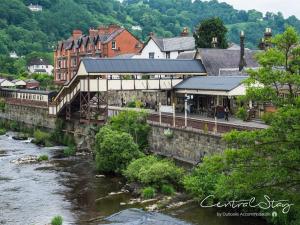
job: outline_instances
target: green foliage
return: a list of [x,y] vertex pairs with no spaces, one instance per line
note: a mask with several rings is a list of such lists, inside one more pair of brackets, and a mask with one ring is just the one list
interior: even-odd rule
[[64,156],[68,157],[71,156],[75,155],[76,151],[76,147],[74,146],[69,146],[65,148],[63,152]]
[[0,135],[5,135],[7,131],[6,130],[5,128],[0,128]]
[[217,39],[217,48],[223,48],[223,49],[228,47],[227,38],[227,29],[224,24],[222,20],[219,18],[211,18],[205,20],[201,22],[194,35],[195,39],[196,45],[199,48],[212,48],[212,40],[215,36]]
[[51,135],[50,133],[41,131],[42,130],[37,129],[36,131],[35,129],[34,136],[34,143],[38,144],[39,145],[50,146],[52,145],[50,141]]
[[172,130],[170,130],[169,128],[164,130],[164,134],[167,138],[172,139],[174,135]]
[[143,189],[142,192],[142,197],[146,199],[150,199],[155,197],[156,193],[156,192],[155,188],[151,187],[147,187]]
[[105,126],[97,133],[96,138],[96,144],[95,148],[96,152],[96,162],[97,170],[102,172],[109,173],[113,172],[115,173],[119,173],[126,168],[131,161],[140,157],[143,155],[138,149],[138,145],[134,143],[133,138],[127,133],[120,131],[116,130],[112,130],[110,126]]
[[139,146],[140,150],[143,150],[148,147],[148,135],[151,129],[146,120],[148,115],[144,112],[128,111],[123,111],[118,114],[118,115],[111,118],[109,122],[109,126],[110,126],[112,130],[115,130],[128,133],[132,136],[135,143]]
[[243,107],[239,107],[239,108],[236,113],[237,118],[242,119],[240,120],[246,121],[248,119],[248,115],[247,110]]
[[55,216],[51,221],[51,225],[62,225],[63,223],[63,218],[60,216]]
[[184,172],[182,168],[177,167],[173,161],[166,159],[160,159],[155,156],[147,156],[142,158],[132,161],[124,172],[124,176],[125,175],[129,181],[136,181],[141,183],[144,185],[156,185],[160,186],[164,184],[178,184],[183,176]]
[[4,112],[6,104],[6,103],[4,98],[0,98],[0,109],[3,113]]
[[175,191],[175,190],[172,185],[163,184],[161,188],[161,193],[165,195],[170,195],[168,196],[174,195]]
[[274,113],[267,112],[263,114],[262,119],[266,124],[270,125],[273,119],[274,115],[273,116]]
[[48,161],[49,158],[48,155],[42,155],[38,157],[38,160],[39,162],[44,161]]

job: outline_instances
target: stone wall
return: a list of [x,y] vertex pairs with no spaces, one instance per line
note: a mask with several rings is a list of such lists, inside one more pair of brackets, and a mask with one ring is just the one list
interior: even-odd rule
[[[152,124],[152,130],[149,137],[150,150],[155,153],[165,156],[174,158],[188,163],[197,164],[202,159],[204,155],[210,155],[222,152],[226,148],[226,144],[220,139],[223,138],[219,135],[205,133],[198,130],[190,129],[174,128],[166,126],[161,126],[157,124]],[[164,133],[166,129],[170,129],[173,134],[173,137],[167,137]]]
[[121,106],[121,99],[125,100],[126,104],[127,103],[136,99],[144,102],[145,101],[152,105],[155,105],[155,102],[159,103],[160,101],[163,105],[167,104],[167,92],[165,91],[160,92],[152,91],[110,91],[108,101],[109,105],[120,106]]
[[12,120],[13,121],[21,122],[27,125],[34,126],[38,126],[50,129],[54,129],[55,127],[55,118],[52,118],[48,116],[48,108],[44,107],[36,106],[13,104],[6,103],[6,106],[4,111],[0,111],[0,119]]

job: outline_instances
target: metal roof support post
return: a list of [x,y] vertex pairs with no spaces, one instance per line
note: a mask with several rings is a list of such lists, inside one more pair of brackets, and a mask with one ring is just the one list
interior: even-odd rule
[[187,105],[188,107],[187,102],[188,102],[187,91],[185,91],[185,98],[184,99],[185,105],[184,110],[185,108],[185,127],[187,127]]

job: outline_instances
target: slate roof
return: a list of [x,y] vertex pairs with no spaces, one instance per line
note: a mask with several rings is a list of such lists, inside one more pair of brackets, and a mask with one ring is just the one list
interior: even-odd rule
[[121,54],[114,57],[112,58],[119,59],[129,59],[134,57],[136,55],[133,53],[127,53],[125,54]]
[[194,50],[195,48],[195,41],[194,37],[186,36],[188,37],[181,37],[165,38],[151,37],[156,44],[157,44],[161,51],[165,52],[170,51],[183,51]]
[[[203,63],[207,71],[208,76],[218,76],[220,70],[232,69],[236,69],[236,75],[242,74],[238,71],[240,58],[240,50],[218,49],[203,49],[199,48],[198,52]],[[254,50],[245,50],[245,59],[247,64],[246,68],[255,68],[259,67],[259,65],[255,59],[255,54],[259,52],[260,51]],[[245,72],[241,73],[245,75]]]
[[247,76],[195,76],[186,79],[174,87],[174,89],[195,90],[208,90],[225,91],[229,91],[235,88],[241,84],[244,80],[248,78]]
[[30,66],[35,65],[50,65],[49,61],[45,59],[39,58],[35,58],[31,60],[28,65]]
[[158,59],[127,59],[105,58],[84,58],[81,63],[83,63],[87,72],[90,73],[161,73],[181,73],[185,74],[194,73],[200,74],[207,73],[201,61],[199,60],[192,60]]
[[195,59],[197,51],[196,53],[196,50],[192,50],[194,51],[187,51],[180,53],[177,57],[177,59]]

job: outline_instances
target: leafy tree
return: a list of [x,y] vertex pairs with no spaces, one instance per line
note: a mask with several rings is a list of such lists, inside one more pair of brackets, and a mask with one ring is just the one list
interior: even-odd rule
[[[186,177],[184,181],[186,189],[199,199],[202,199],[208,195],[212,195],[215,197],[210,201],[221,200],[245,199],[255,197],[258,201],[265,201],[265,195],[267,195],[273,200],[288,200],[291,205],[288,213],[283,213],[282,207],[266,210],[269,212],[277,211],[278,216],[265,218],[275,224],[286,225],[295,225],[300,223],[300,175],[299,171],[300,155],[300,99],[296,94],[300,87],[299,76],[299,68],[298,53],[299,37],[293,28],[287,28],[285,32],[273,38],[274,48],[259,54],[258,59],[262,67],[258,70],[249,72],[251,75],[248,83],[250,87],[247,92],[247,97],[262,103],[266,101],[271,102],[277,107],[277,112],[272,115],[269,128],[261,130],[240,132],[234,131],[225,135],[224,139],[229,145],[229,149],[222,154],[205,157],[202,163],[193,171],[191,175]],[[286,91],[287,96],[280,94]]]
[[95,147],[96,153],[96,164],[97,170],[102,172],[109,173],[119,173],[126,168],[131,161],[140,157],[143,155],[138,149],[138,146],[134,142],[132,137],[127,133],[119,131],[112,130],[112,129],[106,126],[106,127],[101,128],[99,132],[96,136],[96,143]]
[[224,24],[222,20],[219,18],[210,18],[212,19],[208,19],[201,22],[194,35],[195,39],[196,45],[199,48],[211,48],[212,46],[212,39],[216,36],[218,41],[217,46],[219,48],[227,48],[228,46],[226,35],[227,33],[227,29]]
[[144,112],[129,111],[131,110],[127,111],[123,111],[121,112],[116,116],[112,117],[109,122],[111,129],[128,133],[133,137],[134,142],[138,145],[141,150],[144,150],[148,145],[148,135],[150,131],[150,127],[147,123],[146,118],[147,120],[147,114]]

